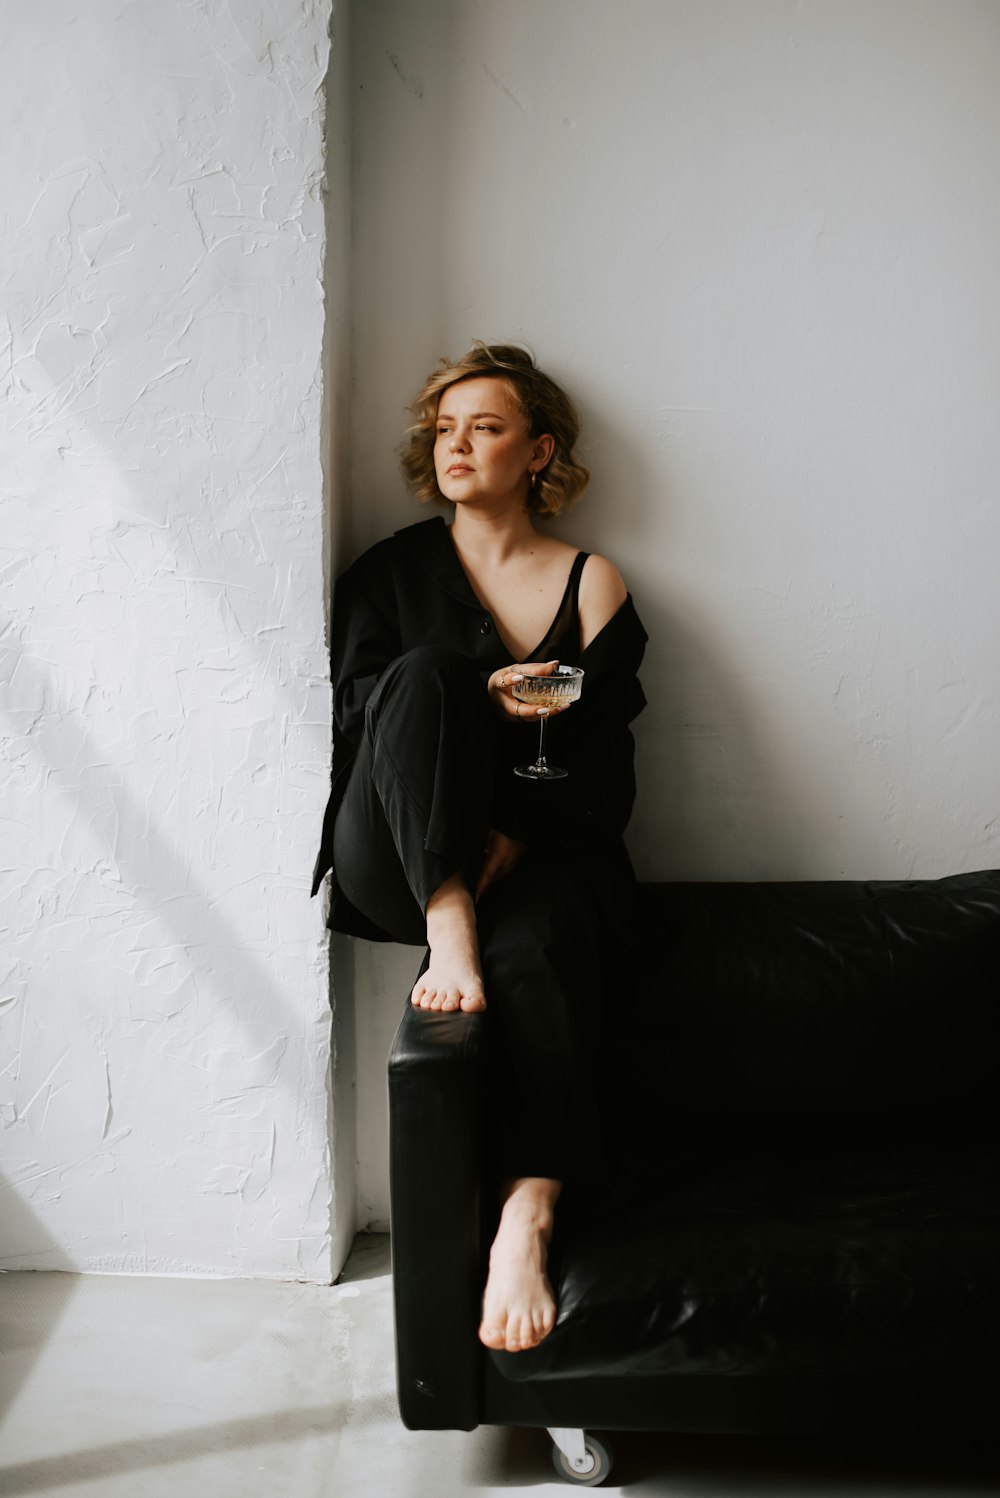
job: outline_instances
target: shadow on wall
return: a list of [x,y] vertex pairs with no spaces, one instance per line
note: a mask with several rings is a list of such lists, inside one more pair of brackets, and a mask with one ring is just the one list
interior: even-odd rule
[[[175,965],[170,991],[198,978],[189,954],[191,946],[201,951],[200,968],[203,978],[214,971],[226,973],[227,1003],[237,996],[284,1012],[287,1022],[295,1018],[285,995],[276,989],[267,968],[254,960],[247,948],[246,935],[222,915],[203,884],[194,877],[190,864],[181,860],[150,818],[148,807],[132,794],[122,775],[125,768],[83,728],[79,714],[62,702],[56,684],[41,662],[7,635],[5,651],[18,658],[11,672],[39,678],[39,696],[48,709],[32,731],[31,746],[44,759],[50,787],[72,803],[74,818],[84,824],[121,877],[122,887],[146,907],[151,916],[173,932],[174,943],[164,942],[156,948],[160,972],[156,990],[163,990],[162,964]],[[125,859],[99,831],[113,808],[113,828],[142,829],[136,840],[142,854]],[[308,870],[301,873],[302,890],[307,894]],[[267,870],[259,871],[262,887],[266,886]],[[140,947],[136,953],[136,966],[147,947]]]
[[639,877],[648,880],[800,877],[810,858],[802,830],[803,817],[786,759],[765,743],[757,727],[759,711],[739,675],[710,644],[708,632],[666,590],[663,580],[664,549],[670,545],[670,499],[650,461],[649,434],[615,420],[599,403],[592,386],[575,399],[582,420],[581,456],[591,469],[591,482],[577,508],[551,526],[564,540],[610,557],[622,571],[650,639],[639,675],[649,704],[633,725],[638,793],[626,839]]
[[[227,973],[227,998],[251,997],[292,1015],[287,995],[277,991],[267,970],[247,953],[247,935],[223,917],[187,861],[173,854],[169,839],[152,825],[141,779],[149,770],[129,742],[132,760],[86,732],[82,706],[63,699],[56,672],[45,669],[53,649],[39,650],[30,632],[38,614],[25,611],[23,623],[6,615],[4,677],[19,705],[3,709],[15,733],[27,722],[32,750],[43,757],[52,786],[72,802],[75,820],[86,826],[116,876],[128,869],[117,889],[147,908],[174,935],[177,970],[170,977],[178,987],[192,980],[193,970],[182,971],[187,947],[196,942],[216,956],[201,962],[200,971]],[[228,629],[250,663],[227,666],[226,673],[241,686],[255,676],[267,685],[273,724],[309,728],[305,698],[283,689],[284,680],[301,675],[289,647],[278,638],[284,628],[279,614],[252,632],[243,627],[221,580],[207,577],[185,516],[167,533],[165,501],[155,489],[144,495],[88,425],[63,403],[61,388],[35,366],[31,398],[37,410],[50,403],[57,412],[33,438],[33,458],[46,482],[33,512],[37,547],[56,556],[60,549],[89,572],[95,559],[127,571],[130,604],[146,601],[153,588],[164,606],[163,637],[169,635],[169,607],[179,601],[186,621],[193,590],[216,600],[222,635]],[[149,664],[145,625],[123,614],[122,624],[135,628],[134,638],[123,631],[116,675],[97,683],[113,698],[124,682],[136,700],[137,720],[162,715]],[[251,508],[247,512],[246,556],[261,570],[261,591],[280,565],[273,533],[263,534]],[[273,889],[285,891],[291,882],[307,901],[314,849],[312,840],[303,843],[301,870],[290,874],[262,867],[256,872],[264,896],[273,873]],[[316,839],[321,822],[329,762],[302,755],[301,771],[316,778]],[[246,504],[266,496],[274,464],[260,475],[247,474]],[[205,644],[191,633],[192,658],[181,668],[173,656],[166,664],[175,679],[200,664]],[[169,773],[177,751],[170,733],[167,759],[151,740],[141,746],[153,751],[156,777]],[[178,706],[168,726],[185,728],[203,704],[195,701],[194,710]],[[137,852],[123,859],[105,827],[125,841],[133,831]],[[232,686],[222,674],[211,707],[232,705],[224,694]],[[80,667],[72,659],[63,668],[75,681]],[[129,771],[135,772],[135,794],[129,789]],[[239,721],[232,732],[250,733]],[[222,531],[223,538],[236,533],[232,525]],[[235,592],[254,591],[240,582]]]
[[785,762],[766,746],[755,728],[755,706],[750,694],[740,688],[736,672],[712,649],[676,605],[640,593],[636,600],[650,636],[642,678],[650,704],[634,725],[638,794],[627,838],[639,878],[709,880],[802,878],[810,862],[805,823]]
[[7,1179],[0,1176],[0,1219],[3,1223],[4,1249],[0,1257],[0,1321],[3,1327],[3,1342],[0,1359],[0,1424],[23,1384],[28,1380],[37,1357],[53,1333],[78,1285],[78,1276],[66,1273],[46,1274],[48,1282],[45,1296],[25,1298],[19,1294],[19,1277],[8,1266],[27,1257],[53,1271],[72,1271],[75,1267],[70,1258],[53,1240],[39,1219],[24,1202]]
[[[172,775],[168,761],[104,742],[87,728],[84,705],[63,691],[60,678],[73,668],[45,660],[48,650],[32,637],[33,617],[6,629],[4,679],[16,685],[15,706],[5,702],[1,720],[30,753],[31,773],[47,803],[47,824],[62,829],[64,861],[59,869],[37,862],[25,881],[47,904],[50,885],[69,876],[77,895],[97,889],[106,911],[113,906],[121,912],[121,935],[109,939],[105,955],[118,969],[118,978],[158,1011],[207,1003],[220,1024],[234,1021],[244,1032],[239,1050],[240,1086],[265,1093],[277,1084],[298,1108],[301,1071],[281,1064],[288,1037],[298,1035],[311,1017],[295,1008],[293,989],[254,954],[253,942],[272,943],[282,920],[281,901],[299,899],[307,909],[312,846],[307,844],[301,870],[288,872],[263,848],[258,866],[233,870],[232,884],[248,886],[262,917],[248,929],[225,915],[218,896],[195,872],[197,864],[157,821],[142,790],[144,774]],[[130,528],[147,537],[157,560],[149,566],[183,594],[204,571],[175,536],[165,543],[159,527],[130,492],[117,508],[115,497],[123,486],[109,479],[110,496],[103,511],[81,502],[74,513],[68,550],[71,554],[89,509],[93,532],[111,551],[114,510],[123,515],[114,530]],[[303,704],[283,689],[272,633],[243,639],[257,660],[245,673],[267,682],[272,722],[298,723]],[[78,960],[78,930],[91,930],[87,900],[80,900],[83,915],[67,915],[49,931],[46,956],[51,973],[73,970]],[[142,649],[142,634],[124,643],[121,669],[100,684],[113,699],[118,678],[137,681],[135,706],[141,707],[142,674],[127,677]],[[113,1153],[131,1129],[123,1125],[104,1133],[94,1153]],[[7,1212],[0,1215],[0,1250],[13,1259],[13,1220]],[[37,1266],[74,1271],[81,1267],[68,1258],[50,1257],[47,1238]],[[64,412],[64,425],[54,424],[51,440],[82,438]],[[85,861],[65,856],[66,837],[87,847]],[[259,1033],[262,1018],[276,1043],[262,1048]],[[109,991],[104,989],[99,1008],[109,1010]],[[156,712],[152,693],[145,715]]]

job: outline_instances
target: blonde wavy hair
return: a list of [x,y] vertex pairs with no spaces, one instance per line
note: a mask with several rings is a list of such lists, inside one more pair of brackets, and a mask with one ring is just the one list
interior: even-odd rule
[[531,352],[517,345],[493,344],[474,339],[468,353],[456,362],[442,358],[437,369],[428,378],[408,410],[416,419],[399,450],[401,465],[411,490],[421,502],[449,503],[438,487],[433,454],[440,397],[446,389],[466,379],[487,376],[501,379],[526,421],[531,439],[551,433],[555,444],[552,456],[527,495],[526,510],[539,517],[552,517],[568,509],[585,489],[590,477],[589,470],[574,457],[573,449],[581,430],[578,415],[572,401],[556,382],[538,368]]

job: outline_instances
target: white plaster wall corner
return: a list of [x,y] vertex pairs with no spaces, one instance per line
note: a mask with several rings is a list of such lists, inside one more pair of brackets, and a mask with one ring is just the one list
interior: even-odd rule
[[0,1221],[0,1267],[331,1279],[328,939],[308,886],[329,775],[329,671],[323,619],[323,482],[320,459],[323,220],[323,81],[328,51],[329,0],[245,0],[230,6],[184,7],[57,0],[45,10],[4,8],[0,121],[16,167],[7,173],[0,443],[0,554],[7,619],[1,654],[5,868],[0,891],[9,929],[0,968],[0,1127],[8,1186],[27,1207],[15,1240]]

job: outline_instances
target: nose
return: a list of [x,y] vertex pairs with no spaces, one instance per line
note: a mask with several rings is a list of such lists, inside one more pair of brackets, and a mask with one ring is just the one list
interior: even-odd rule
[[463,451],[467,449],[468,445],[468,439],[461,429],[456,427],[452,434],[449,444],[449,451]]

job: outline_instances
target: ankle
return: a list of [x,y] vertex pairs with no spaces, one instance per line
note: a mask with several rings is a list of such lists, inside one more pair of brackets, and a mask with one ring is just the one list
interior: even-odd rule
[[460,874],[456,874],[437,889],[428,902],[425,913],[428,938],[432,945],[434,939],[453,935],[464,928],[475,928],[474,907],[471,894]]
[[501,1225],[515,1226],[522,1231],[536,1231],[547,1237],[551,1235],[554,1222],[555,1205],[562,1188],[562,1182],[546,1178],[522,1178],[511,1183],[501,1209]]

